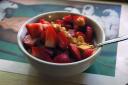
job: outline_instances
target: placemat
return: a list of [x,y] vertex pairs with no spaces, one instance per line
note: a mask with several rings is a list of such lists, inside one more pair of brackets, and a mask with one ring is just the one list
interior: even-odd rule
[[[0,59],[3,59],[11,61],[18,62],[28,63],[28,61],[24,56],[20,50],[17,45],[17,41],[16,39],[17,33],[20,27],[24,22],[25,21],[34,16],[38,14],[47,12],[52,11],[68,11],[78,13],[80,13],[84,15],[88,15],[97,20],[97,22],[103,25],[106,35],[106,40],[112,39],[118,37],[119,26],[121,10],[121,5],[106,4],[92,3],[73,3],[75,4],[68,3],[63,5],[47,4],[43,4],[25,5],[8,1],[1,1],[0,6],[0,11],[1,9],[0,16]],[[114,76],[115,74],[116,59],[117,49],[117,44],[112,44],[104,46],[102,51],[96,60],[96,62],[87,70],[84,72],[95,74],[105,75],[110,76]]]

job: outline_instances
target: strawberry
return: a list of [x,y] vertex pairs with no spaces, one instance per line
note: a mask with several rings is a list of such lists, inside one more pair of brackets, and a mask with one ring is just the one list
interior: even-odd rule
[[79,26],[84,26],[86,22],[86,18],[83,16],[73,16],[73,20],[74,24],[78,25]]
[[35,44],[37,40],[38,39],[31,39],[33,38],[29,35],[26,35],[23,40],[23,42],[26,46],[30,46],[30,47],[35,45]]
[[90,43],[92,43],[94,35],[93,37],[93,30],[89,25],[88,27],[87,25],[85,34],[86,38],[86,41]]
[[80,52],[76,45],[77,44],[69,44],[69,49],[72,53],[74,55],[75,59],[80,60],[81,60],[81,57]]
[[26,27],[28,32],[31,36],[33,38],[39,38],[41,33],[42,25],[41,23],[28,23],[30,24],[26,24]]
[[52,27],[52,25],[50,24],[42,24],[42,28],[44,28],[44,29],[48,27]]
[[59,19],[57,21],[56,19],[56,24],[58,24],[63,25],[64,23],[64,21]]
[[55,29],[52,27],[47,27],[45,30],[45,46],[48,47],[54,48],[56,45],[57,35]]
[[32,48],[32,55],[38,58],[46,61],[53,62],[53,61],[50,56],[48,50],[47,52],[45,48],[33,47]]
[[43,51],[51,56],[53,55],[53,51],[47,48],[43,47],[42,46]]
[[39,23],[46,24],[50,24],[50,22],[49,22],[44,19],[40,19],[39,22]]
[[64,22],[69,23],[73,22],[72,21],[72,16],[71,15],[67,15],[63,17]]
[[85,49],[82,55],[82,57],[83,59],[88,57],[92,55],[94,51],[94,49],[88,48],[89,49]]
[[41,39],[44,45],[45,39],[45,29],[44,27],[41,31]]
[[58,32],[57,36],[58,36],[57,40],[58,38],[58,44],[60,48],[65,49],[68,47],[68,43],[69,43],[68,39],[63,31],[59,31],[61,32]]
[[66,53],[62,53],[54,57],[53,61],[56,63],[70,63],[71,61],[69,57]]

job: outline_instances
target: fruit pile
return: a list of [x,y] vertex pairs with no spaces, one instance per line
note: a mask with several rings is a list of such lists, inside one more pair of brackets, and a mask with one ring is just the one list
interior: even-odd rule
[[57,63],[69,63],[78,61],[86,58],[90,56],[94,53],[95,49],[94,42],[94,32],[93,28],[89,25],[88,25],[86,17],[82,16],[74,15],[67,15],[59,19],[53,21],[49,21],[42,18],[37,21],[38,22],[26,24],[27,33],[23,40],[23,43],[25,48],[29,53],[38,58],[45,61]]

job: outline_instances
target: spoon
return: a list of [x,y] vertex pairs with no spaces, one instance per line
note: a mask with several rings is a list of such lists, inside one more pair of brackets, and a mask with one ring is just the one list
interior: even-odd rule
[[109,44],[118,42],[123,41],[128,39],[128,34],[127,36],[123,36],[113,39],[102,42],[103,43],[98,43],[97,45],[98,47]]

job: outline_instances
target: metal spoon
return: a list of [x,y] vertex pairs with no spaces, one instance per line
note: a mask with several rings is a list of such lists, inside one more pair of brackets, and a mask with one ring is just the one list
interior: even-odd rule
[[101,43],[98,43],[96,46],[100,47],[101,46],[109,44],[118,42],[123,41],[128,39],[128,34],[127,36],[123,36],[113,39],[105,41]]

